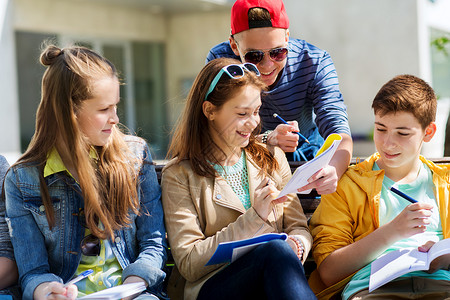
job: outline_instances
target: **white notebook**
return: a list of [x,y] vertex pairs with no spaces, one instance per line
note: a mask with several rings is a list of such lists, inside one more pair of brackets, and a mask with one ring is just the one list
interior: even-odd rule
[[142,292],[146,289],[145,283],[141,282],[132,283],[120,285],[87,295],[76,299],[103,299],[101,300],[108,299],[115,300],[140,294]]
[[417,250],[417,248],[392,251],[381,256],[371,263],[371,273],[369,285],[369,292],[370,292],[394,279],[410,272],[422,270],[428,270],[432,261],[439,256],[450,253],[450,239],[443,239],[433,245],[428,252],[421,252]]
[[[321,169],[328,165],[340,143],[342,138],[339,134],[331,134],[327,139],[321,149],[319,150],[318,155],[311,160],[298,167],[287,184],[285,186],[277,197],[280,198],[288,194],[293,193],[298,193],[297,189],[301,188],[308,184],[308,179],[317,172]],[[307,194],[311,192],[311,190],[307,190],[300,193],[302,194]]]

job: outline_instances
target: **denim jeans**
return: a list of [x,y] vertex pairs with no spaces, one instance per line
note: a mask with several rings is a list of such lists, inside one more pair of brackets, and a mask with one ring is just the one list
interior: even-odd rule
[[160,299],[156,296],[152,294],[146,293],[140,295],[133,299],[138,300],[158,300]]
[[373,300],[395,299],[400,300],[404,299],[429,300],[439,300],[450,299],[450,282],[445,280],[435,280],[430,278],[418,277],[413,276],[406,278],[392,281],[381,287],[373,291],[369,294],[368,289],[364,289],[349,297],[349,299],[354,300],[368,299]]
[[18,300],[22,299],[22,295],[20,287],[17,285],[13,285],[15,286],[12,286],[2,290],[0,290],[0,300]]
[[197,300],[208,299],[231,299],[235,300],[242,299],[300,299],[307,300],[316,298],[308,284],[304,272],[303,265],[289,245],[285,241],[279,240],[274,240],[259,246],[247,254],[237,260],[205,282],[201,289]]

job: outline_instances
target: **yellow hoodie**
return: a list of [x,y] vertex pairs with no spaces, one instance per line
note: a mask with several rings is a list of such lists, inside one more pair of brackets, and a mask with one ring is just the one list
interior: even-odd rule
[[[375,153],[366,160],[349,168],[339,181],[336,192],[322,196],[321,202],[310,221],[310,228],[314,239],[312,252],[318,267],[326,257],[334,251],[362,239],[379,227],[379,202],[384,174],[384,170],[372,170],[375,161],[379,159],[379,154]],[[439,209],[444,238],[450,238],[449,202],[450,192],[450,165],[437,165],[421,156],[420,160],[428,166],[432,172],[436,198]],[[339,282],[327,288],[322,282],[316,269],[309,279],[309,284],[319,299],[328,299],[334,294],[341,291],[350,280],[353,274]]]

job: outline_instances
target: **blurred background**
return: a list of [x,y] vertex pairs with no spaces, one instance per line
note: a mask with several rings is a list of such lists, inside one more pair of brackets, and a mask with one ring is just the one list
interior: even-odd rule
[[[38,61],[42,41],[50,38],[59,45],[80,44],[94,49],[110,59],[120,70],[122,82],[119,115],[121,122],[148,141],[155,159],[161,160],[165,158],[170,132],[184,105],[184,100],[195,77],[204,64],[206,55],[211,47],[227,39],[230,32],[230,10],[234,1],[230,0],[0,0],[0,90],[2,94],[0,101],[0,153],[13,163],[26,148],[34,131],[35,112],[40,99],[40,82],[44,69]],[[372,141],[373,117],[371,102],[380,86],[396,75],[408,73],[421,77],[431,84],[439,97],[438,132],[433,141],[424,146],[423,154],[431,158],[444,156],[446,126],[450,104],[450,0],[284,0],[290,22],[291,37],[303,39],[329,52],[336,66],[342,92],[347,106],[354,142],[354,157],[366,157],[375,151]]]

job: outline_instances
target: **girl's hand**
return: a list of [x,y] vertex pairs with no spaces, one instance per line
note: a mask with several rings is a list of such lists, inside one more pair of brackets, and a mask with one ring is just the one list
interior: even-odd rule
[[420,202],[408,205],[400,214],[385,226],[389,227],[388,232],[392,233],[393,240],[397,241],[398,240],[412,236],[416,234],[421,233],[426,231],[426,226],[430,223],[429,218],[432,214],[431,210],[433,207],[431,204]]
[[140,282],[144,282],[146,287],[148,286],[147,282],[142,278],[137,276],[128,276],[123,283],[124,284]]
[[273,132],[269,134],[267,139],[267,143],[271,145],[278,146],[285,152],[293,152],[297,149],[299,137],[295,132],[298,132],[299,130],[297,121],[289,121],[289,125],[283,124],[278,125]]
[[[123,283],[124,284],[140,282],[144,282],[146,287],[148,286],[147,282],[143,279],[141,277],[135,276],[128,276]],[[131,297],[123,298],[123,300],[128,300],[132,299],[137,296],[129,296]]]
[[295,253],[297,254],[298,251],[296,243],[291,239],[289,238],[287,238],[286,241],[292,249],[294,252]]
[[45,282],[37,286],[32,297],[37,300],[46,300],[44,299],[53,300],[75,300],[78,294],[78,290],[76,285],[72,284],[67,287],[63,287],[63,284],[53,281],[55,282]]
[[311,189],[316,189],[317,193],[321,195],[328,194],[332,193],[336,191],[337,185],[339,179],[337,174],[336,167],[328,165],[317,172],[311,176],[308,180],[308,184],[297,191],[300,192]]
[[[430,267],[427,272],[429,273],[433,273],[441,269],[446,270],[450,270],[450,254],[446,254],[440,256],[436,258],[431,262]],[[421,252],[428,252],[431,247],[436,243],[432,241],[428,241],[427,243],[419,247],[418,250]]]
[[260,184],[255,190],[253,207],[260,217],[265,221],[267,220],[268,216],[272,210],[275,204],[281,203],[287,200],[287,195],[277,199],[276,198],[279,193],[275,186],[275,183],[269,179],[264,179]]

